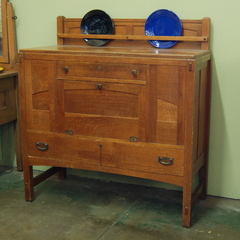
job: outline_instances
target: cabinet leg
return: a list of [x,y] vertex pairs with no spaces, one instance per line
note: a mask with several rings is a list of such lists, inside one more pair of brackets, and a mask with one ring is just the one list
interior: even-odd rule
[[67,173],[66,168],[61,168],[63,169],[59,170],[58,174],[58,178],[61,180],[62,180],[66,179]]
[[192,205],[192,197],[191,188],[189,189],[184,188],[183,191],[183,197],[182,214],[182,223],[183,227],[190,228],[191,226],[191,221]]
[[20,121],[18,118],[16,121],[15,119],[14,125],[14,129],[15,145],[16,156],[17,164],[17,169],[18,171],[22,171],[23,169],[22,157],[21,146],[21,142],[20,129],[20,125],[19,121]]
[[33,174],[33,170],[32,166],[27,166],[26,168],[25,166],[24,173],[24,181],[25,197],[26,201],[33,201],[34,199],[34,187]]

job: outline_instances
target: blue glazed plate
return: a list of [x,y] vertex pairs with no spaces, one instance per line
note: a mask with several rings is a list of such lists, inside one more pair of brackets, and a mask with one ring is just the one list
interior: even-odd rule
[[[147,19],[145,25],[145,35],[150,36],[181,36],[182,32],[182,25],[181,21],[177,15],[173,12],[166,9],[161,9],[152,13]],[[158,48],[169,48],[173,46],[178,42],[176,41],[167,41],[149,40],[150,43],[154,46]]]
[[[81,23],[80,29],[82,34],[113,34],[114,32],[114,25],[112,20],[108,14],[101,10],[92,10],[85,15],[82,20]],[[102,46],[106,44],[109,40],[110,39],[86,39],[88,38],[84,39],[87,43],[93,46]]]

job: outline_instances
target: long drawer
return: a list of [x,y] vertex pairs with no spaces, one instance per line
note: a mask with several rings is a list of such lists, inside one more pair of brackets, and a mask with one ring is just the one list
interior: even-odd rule
[[74,168],[74,163],[83,163],[92,164],[105,167],[134,170],[145,172],[179,176],[183,176],[184,171],[184,150],[179,148],[164,147],[160,145],[152,143],[146,143],[108,140],[103,138],[76,137],[65,134],[59,134],[47,132],[28,132],[28,155],[31,157],[38,157],[48,159],[51,161],[51,159],[62,161],[71,161]]
[[132,64],[119,64],[111,63],[77,62],[69,62],[59,61],[57,65],[57,75],[59,79],[64,78],[68,78],[75,77],[79,79],[84,78],[100,78],[115,79],[138,80],[146,80],[146,65]]

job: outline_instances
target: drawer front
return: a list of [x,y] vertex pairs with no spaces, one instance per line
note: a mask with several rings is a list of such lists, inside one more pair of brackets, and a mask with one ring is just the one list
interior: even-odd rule
[[93,141],[89,141],[88,139],[80,139],[71,137],[67,135],[61,134],[46,133],[41,133],[28,133],[28,155],[33,157],[48,158],[50,162],[50,158],[51,159],[62,161],[66,161],[77,162],[100,165],[100,148],[98,143]]
[[[139,141],[145,141],[145,119],[147,115],[144,99],[145,100],[145,85],[133,84],[107,83],[97,82],[58,80],[59,112],[59,116],[58,117],[60,129],[59,131],[63,133],[70,130],[73,134],[97,137],[103,137],[128,140],[132,136],[138,137]],[[99,85],[102,86],[98,88]]]
[[103,166],[108,166],[126,169],[143,171],[146,172],[159,173],[163,174],[172,175],[183,176],[184,172],[184,150],[171,148],[171,149],[162,147],[155,144],[147,143],[143,144],[137,143],[131,143],[127,144],[121,143],[103,143],[102,148],[101,157]]
[[137,80],[146,80],[146,65],[130,64],[117,64],[105,63],[83,62],[68,62],[60,61],[57,66],[58,72],[58,78],[66,78],[75,77],[80,79],[83,78],[101,78],[114,79]]

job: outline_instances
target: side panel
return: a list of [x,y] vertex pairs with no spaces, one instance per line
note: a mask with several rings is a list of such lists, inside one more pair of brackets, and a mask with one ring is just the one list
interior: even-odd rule
[[57,109],[57,87],[55,79],[56,73],[56,65],[55,61],[26,60],[25,63],[25,83],[26,89],[27,119],[27,123],[28,129],[34,129],[48,131],[57,131],[58,125],[56,117]]
[[184,125],[184,107],[185,75],[186,67],[172,66],[162,65],[157,66],[152,66],[150,74],[151,93],[149,97],[151,100],[150,106],[151,126],[150,127],[151,131],[150,142],[154,142],[164,144],[180,145],[184,145],[185,130]]

